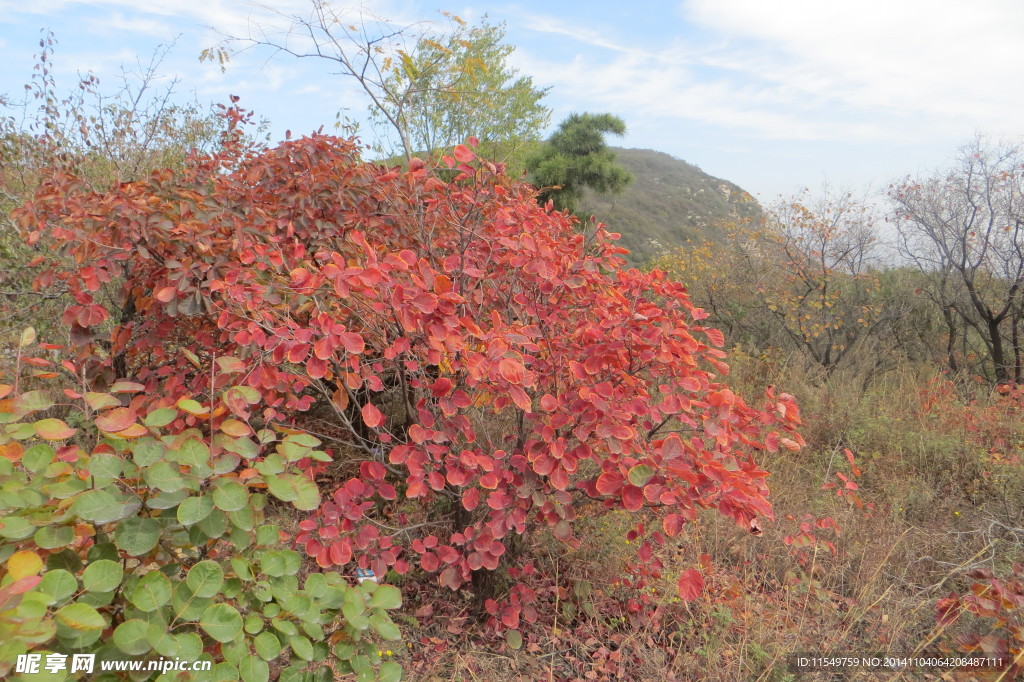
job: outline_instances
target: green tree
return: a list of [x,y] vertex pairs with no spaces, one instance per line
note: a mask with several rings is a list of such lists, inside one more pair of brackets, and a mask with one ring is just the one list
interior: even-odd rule
[[627,127],[622,119],[611,114],[597,114],[584,113],[571,115],[562,122],[543,147],[526,160],[530,182],[542,188],[537,200],[543,203],[550,199],[558,210],[574,211],[583,195],[584,189],[589,188],[599,193],[619,193],[633,180],[632,174],[617,164],[615,154],[606,146],[605,135],[624,136]]
[[550,110],[540,102],[549,90],[536,88],[530,77],[521,75],[507,63],[515,47],[502,42],[505,36],[504,24],[490,25],[485,20],[471,28],[455,16],[451,18],[455,29],[446,36],[422,36],[411,53],[400,52],[398,60],[389,60],[390,72],[385,84],[389,96],[369,108],[373,122],[386,128],[397,122],[413,150],[427,153],[448,150],[473,135],[479,139],[478,153],[487,158],[522,165],[526,150],[541,139],[540,133],[550,120]]
[[246,37],[230,36],[219,46],[202,51],[201,59],[220,62],[221,68],[231,55],[230,46],[238,44],[270,48],[299,58],[316,58],[333,62],[340,75],[353,79],[369,98],[370,117],[377,135],[376,150],[386,155],[410,160],[415,154],[449,148],[475,135],[480,141],[480,154],[503,161],[523,158],[531,142],[538,142],[551,113],[540,101],[548,90],[535,88],[530,77],[521,76],[506,63],[515,47],[502,43],[506,32],[503,26],[483,23],[471,28],[456,16],[444,13],[450,23],[446,31],[422,29],[416,25],[396,28],[393,22],[376,17],[362,8],[353,10],[338,7],[325,0],[313,0],[311,14],[290,16],[291,28],[280,35],[258,27]]

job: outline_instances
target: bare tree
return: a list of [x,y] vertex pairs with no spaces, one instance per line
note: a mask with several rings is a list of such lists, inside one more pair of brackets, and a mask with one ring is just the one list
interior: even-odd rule
[[1022,380],[1022,341],[1020,326],[1024,313],[1021,288],[1024,284],[1024,153],[1020,144],[1005,142],[992,144],[979,136],[961,151],[955,167],[918,180],[909,179],[890,187],[888,194],[892,204],[890,219],[898,229],[900,252],[927,275],[927,293],[941,309],[950,334],[947,350],[950,367],[958,369],[957,356],[969,357],[973,351],[980,353],[984,373],[998,383]]

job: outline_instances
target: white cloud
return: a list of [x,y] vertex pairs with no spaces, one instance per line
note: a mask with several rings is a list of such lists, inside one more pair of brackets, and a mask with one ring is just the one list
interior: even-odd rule
[[865,117],[891,116],[902,133],[911,133],[925,120],[925,132],[949,132],[973,125],[1008,133],[1019,132],[1018,112],[1024,104],[1024,92],[1012,85],[1019,80],[1019,66],[1024,60],[1024,44],[1019,37],[1019,28],[1024,22],[1024,5],[1012,0],[977,0],[971,3],[926,1],[844,0],[790,0],[784,3],[759,2],[755,0],[690,0],[683,5],[687,17],[726,38],[723,49],[711,54],[711,62],[732,70],[737,76],[766,82],[780,92],[790,91],[794,97],[803,95],[828,106],[842,106]]
[[782,3],[759,0],[686,0],[678,18],[667,18],[663,36],[651,35],[647,45],[628,44],[612,34],[550,16],[528,16],[523,27],[572,39],[580,52],[569,65],[538,54],[517,53],[516,66],[567,99],[628,114],[631,120],[666,118],[723,126],[742,134],[773,139],[856,141],[922,140],[967,135],[978,128],[1001,134],[1019,134],[1024,91],[1017,86],[1024,48],[1018,34],[1024,22],[1024,5],[1013,0],[980,0],[970,3],[911,0],[788,0]]

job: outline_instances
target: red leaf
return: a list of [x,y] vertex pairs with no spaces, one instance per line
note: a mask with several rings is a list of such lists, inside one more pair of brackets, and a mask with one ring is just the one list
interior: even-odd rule
[[314,379],[319,379],[325,376],[327,372],[327,365],[326,361],[316,356],[311,356],[306,362],[306,369],[309,376]]
[[288,351],[287,356],[290,363],[302,363],[309,354],[309,345],[300,343],[292,346]]
[[365,344],[361,335],[353,332],[342,332],[339,336],[341,342],[349,353],[356,354],[362,353],[365,348]]
[[519,408],[528,413],[532,413],[532,405],[529,396],[521,387],[515,385],[509,386],[509,395]]
[[442,571],[439,577],[439,583],[444,587],[454,590],[458,589],[463,582],[457,569],[453,567],[449,567]]
[[472,161],[477,157],[466,145],[458,144],[454,150],[454,156],[456,160],[462,163],[467,163]]
[[508,605],[502,610],[501,621],[506,627],[513,629],[518,628],[519,624],[520,608],[517,606]]
[[361,409],[361,414],[366,425],[372,428],[376,428],[384,424],[384,416],[380,410],[371,403],[366,403]]
[[115,433],[126,429],[135,423],[137,415],[134,410],[122,407],[110,410],[96,417],[95,422],[96,426],[103,431],[110,433]]
[[157,300],[164,303],[168,303],[175,298],[177,292],[177,288],[173,286],[168,286],[157,291],[154,297]]
[[615,493],[622,486],[622,476],[614,472],[605,472],[599,476],[596,482],[596,489],[601,494],[607,495]]
[[622,492],[622,500],[624,508],[629,511],[638,511],[644,506],[644,497],[642,489],[632,485],[626,485]]
[[676,537],[681,531],[684,521],[683,517],[679,514],[673,513],[668,515],[664,518],[662,523],[665,533],[670,537]]
[[701,595],[704,589],[704,579],[701,573],[695,569],[688,569],[681,574],[678,583],[678,591],[681,598],[687,601],[693,601]]
[[512,384],[520,384],[523,380],[525,373],[525,368],[521,362],[513,358],[504,357],[499,361],[498,368],[499,374],[507,381]]
[[340,566],[348,563],[352,557],[352,551],[348,540],[338,540],[331,544],[330,549],[330,557],[333,563]]
[[432,552],[426,552],[421,556],[420,564],[422,569],[427,572],[433,572],[441,565],[436,555]]
[[314,344],[313,349],[315,356],[321,360],[325,360],[329,358],[333,355],[334,348],[328,337],[323,337]]

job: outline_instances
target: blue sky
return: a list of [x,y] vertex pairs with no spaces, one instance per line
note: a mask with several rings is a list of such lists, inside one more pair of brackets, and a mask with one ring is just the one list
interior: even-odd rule
[[[512,64],[551,91],[545,102],[554,109],[553,125],[573,111],[612,112],[626,120],[630,133],[614,144],[665,151],[737,184],[764,200],[827,181],[839,188],[879,190],[896,178],[942,166],[977,132],[1014,138],[1024,133],[1024,88],[1020,87],[1024,56],[1024,4],[1014,0],[975,0],[969,3],[940,0],[713,0],[606,2],[518,2],[443,6],[410,0],[362,0],[362,7],[401,26],[427,21],[443,27],[439,10],[451,11],[473,23],[486,13],[492,22],[507,22],[507,41],[517,46]],[[234,58],[225,73],[196,59],[201,49],[217,44],[220,32],[247,36],[252,25],[287,28],[287,15],[309,13],[309,0],[270,0],[264,5],[235,0],[161,2],[48,0],[0,0],[0,93],[18,93],[30,74],[42,27],[53,29],[59,44],[54,57],[58,86],[74,87],[76,72],[90,70],[112,86],[121,65],[131,69],[148,60],[158,44],[178,41],[159,71],[167,80],[178,76],[180,95],[224,103],[230,93],[271,122],[275,138],[289,129],[298,135],[332,123],[340,108],[361,119],[367,100],[325,63],[252,50]]]

